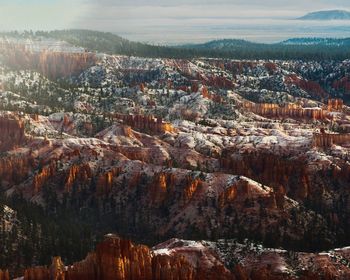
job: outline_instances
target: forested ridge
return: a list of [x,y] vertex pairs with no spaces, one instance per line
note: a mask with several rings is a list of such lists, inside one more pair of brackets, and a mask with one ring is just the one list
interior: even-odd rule
[[[192,44],[173,47],[158,45],[154,45],[130,41],[112,33],[87,30],[76,30],[66,30],[27,32],[20,33],[16,32],[6,33],[2,33],[2,35],[13,36],[27,38],[31,36],[35,37],[40,36],[46,38],[51,38],[65,41],[74,45],[82,47],[90,51],[93,51],[110,54],[117,54],[131,56],[168,58],[188,58],[205,57],[235,59],[291,59],[314,60],[323,60],[327,59],[342,60],[350,58],[350,51],[346,43],[342,44],[340,39],[337,39],[338,44],[326,44],[321,42],[316,44],[302,44],[297,40],[289,40],[288,44],[282,43],[271,44],[255,43],[243,40],[230,39],[216,40],[202,44]],[[345,41],[349,39],[342,39]]]

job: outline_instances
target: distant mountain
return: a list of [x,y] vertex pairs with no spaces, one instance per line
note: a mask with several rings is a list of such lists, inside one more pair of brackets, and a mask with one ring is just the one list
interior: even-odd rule
[[298,18],[300,20],[350,20],[350,12],[343,10],[330,10],[326,11],[321,11],[313,12],[309,13],[302,17]]
[[325,46],[335,46],[339,47],[344,46],[350,46],[350,38],[343,38],[339,39],[333,38],[319,38],[315,37],[317,38],[295,38],[289,39],[280,43],[280,44],[285,45],[299,45],[308,46],[312,45]]

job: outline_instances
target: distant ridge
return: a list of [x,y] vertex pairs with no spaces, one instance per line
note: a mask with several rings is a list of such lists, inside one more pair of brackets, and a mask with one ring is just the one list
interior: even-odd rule
[[294,38],[286,40],[280,43],[280,44],[285,45],[298,45],[309,46],[313,45],[324,46],[335,46],[339,47],[344,46],[350,46],[350,38],[322,38],[314,37],[316,38],[311,38],[305,37],[307,38]]
[[238,39],[230,39],[216,40],[200,44],[188,44],[174,47],[154,45],[130,41],[111,33],[88,30],[58,30],[49,32],[39,31],[34,33],[30,31],[24,32],[0,32],[0,36],[23,39],[28,39],[35,37],[64,41],[74,46],[83,48],[90,51],[95,51],[99,53],[146,57],[191,59],[200,57],[234,59],[291,59],[314,60],[323,60],[327,59],[342,60],[350,58],[349,39],[321,39],[317,38],[295,39],[291,39],[281,43],[268,44],[251,42]]
[[235,48],[251,46],[258,45],[263,45],[265,44],[255,43],[240,39],[220,39],[218,40],[214,40],[207,42],[199,44],[189,44],[180,46],[180,47],[185,48],[192,49],[196,48],[197,49],[204,49],[221,50],[225,50]]
[[330,10],[326,11],[320,11],[312,12],[307,14],[302,17],[298,18],[300,20],[350,20],[350,12],[345,10]]

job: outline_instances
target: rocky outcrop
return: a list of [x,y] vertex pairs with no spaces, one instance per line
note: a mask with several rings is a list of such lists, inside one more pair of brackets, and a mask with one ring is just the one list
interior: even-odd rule
[[329,99],[328,102],[327,107],[328,111],[342,111],[344,107],[344,101],[341,99]]
[[243,106],[245,110],[249,111],[262,116],[274,118],[291,118],[306,119],[323,120],[328,117],[328,111],[321,108],[303,108],[295,104],[288,104],[282,107],[277,104],[257,104],[250,102],[245,102]]
[[203,86],[202,90],[201,91],[203,97],[213,101],[217,103],[223,103],[223,101],[222,97],[216,94],[211,93],[206,86]]
[[[84,260],[65,267],[60,257],[53,258],[50,268],[42,267],[30,268],[25,271],[24,280],[117,280],[129,280],[133,279],[146,280],[166,280],[170,279],[187,280],[205,280],[209,279],[226,280],[267,280],[271,279],[283,280],[346,279],[350,278],[349,257],[349,249],[345,248],[323,253],[305,253],[299,252],[287,253],[287,251],[262,248],[258,249],[228,240],[220,242],[192,241],[172,239],[156,246],[151,249],[143,245],[136,245],[129,241],[110,234],[106,236],[104,241],[97,245],[96,251],[89,254]],[[229,270],[225,264],[232,263],[232,257],[239,262],[231,265]],[[10,278],[0,278],[2,280],[6,280]]]
[[322,88],[318,82],[310,80],[306,80],[299,77],[295,74],[292,74],[285,77],[285,83],[289,86],[295,85],[299,87],[306,92],[311,94],[314,98],[319,99],[325,98],[328,97],[328,93]]
[[[37,70],[44,75],[52,79],[56,79],[62,77],[67,77],[79,74],[79,73],[88,68],[96,63],[96,58],[95,54],[89,53],[74,53],[76,54],[69,53],[69,54],[58,52],[53,52],[45,51],[40,53],[38,60],[39,60],[38,68]],[[35,61],[35,57],[32,59]]]
[[2,115],[4,116],[0,116],[0,152],[2,152],[10,150],[15,147],[20,145],[26,140],[24,128],[24,122],[20,119],[17,117],[13,115]]
[[313,138],[313,145],[316,147],[324,148],[328,148],[332,146],[333,144],[336,145],[349,145],[350,143],[350,134],[339,134],[319,133],[314,133]]
[[[67,280],[78,280],[82,279],[87,280],[129,280],[133,279],[156,280],[162,280],[173,279],[186,280],[213,279],[212,276],[217,275],[219,280],[234,279],[230,272],[217,260],[216,266],[210,267],[205,267],[206,263],[200,263],[192,262],[183,255],[179,254],[173,255],[155,255],[148,246],[134,244],[130,241],[121,239],[115,236],[110,235],[101,243],[97,245],[96,252],[88,254],[85,260],[66,267],[63,264],[60,258],[54,258],[50,268],[39,267],[25,270],[24,280],[44,280],[48,279]],[[224,272],[224,274],[215,274],[220,272]]]
[[142,132],[155,133],[174,132],[175,130],[171,124],[163,121],[162,118],[155,118],[154,116],[148,115],[150,116],[142,115],[128,115],[116,114],[114,117],[118,120],[122,120],[124,124],[130,126],[134,129],[142,131]]
[[54,79],[76,75],[80,73],[97,62],[97,58],[94,53],[84,52],[74,52],[54,51],[42,49],[37,51],[28,49],[26,45],[21,43],[12,43],[1,41],[0,47],[2,58],[9,67],[16,69],[23,69],[34,70],[39,72],[50,79]]
[[89,164],[82,164],[78,165],[74,165],[70,167],[68,171],[65,179],[64,190],[67,192],[71,192],[72,189],[74,184],[79,185],[83,185],[90,179],[88,178],[92,178],[92,172],[90,167]]
[[52,277],[50,277],[50,272],[48,268],[46,267],[35,267],[33,268],[29,268],[25,270],[24,276],[24,280],[50,280],[56,279],[58,278]]
[[34,167],[34,163],[32,157],[25,154],[23,155],[13,155],[7,156],[0,158],[0,186],[6,187],[18,184],[22,182],[29,177]]
[[34,194],[38,194],[47,181],[55,174],[56,168],[56,163],[54,162],[48,166],[43,167],[42,169],[37,172],[34,176],[32,186],[33,192]]
[[[298,201],[304,201],[307,199],[320,199],[319,192],[324,192],[328,188],[326,183],[317,185],[313,183],[315,171],[310,168],[306,158],[302,155],[298,157],[292,158],[281,157],[270,153],[243,153],[238,156],[235,156],[235,148],[228,148],[223,151],[220,161],[223,169],[234,174],[240,174],[246,176],[264,184],[273,187],[275,191],[285,193],[290,197]],[[326,167],[323,171],[319,171],[319,173],[323,172],[323,176],[327,177],[331,170]],[[347,177],[341,177],[344,179]]]
[[106,194],[108,194],[111,190],[113,186],[113,180],[114,178],[119,176],[122,170],[121,168],[112,168],[112,169],[106,172],[99,175],[97,179],[97,185],[96,183],[97,189],[97,194],[101,195]]
[[10,280],[9,272],[6,270],[5,271],[1,270],[0,271],[0,280]]
[[349,94],[350,92],[350,76],[348,75],[344,77],[343,77],[340,79],[333,82],[332,86],[335,90],[344,92],[345,94]]

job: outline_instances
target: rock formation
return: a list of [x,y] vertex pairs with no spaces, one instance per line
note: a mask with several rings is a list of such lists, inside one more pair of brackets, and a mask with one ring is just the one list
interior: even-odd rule
[[295,85],[299,87],[307,92],[311,93],[314,97],[320,99],[328,97],[328,93],[322,88],[318,82],[309,80],[305,80],[301,78],[294,74],[292,74],[286,77],[285,78],[285,83],[290,86]]
[[303,108],[295,104],[288,104],[282,107],[277,104],[257,104],[250,102],[245,102],[243,106],[245,110],[249,111],[262,116],[274,118],[301,118],[306,119],[323,120],[328,117],[328,111],[321,108]]
[[25,45],[26,44],[0,41],[0,48],[3,61],[12,68],[17,69],[23,69],[34,70],[51,79],[54,79],[76,75],[96,63],[97,59],[96,55],[94,53],[84,52],[74,52],[76,53],[61,51],[55,51],[42,49],[36,51],[28,49]]
[[[72,87],[65,87],[63,83],[46,79],[37,73],[11,70],[5,65],[1,65],[0,97],[3,110],[24,111],[28,113],[0,113],[0,185],[6,205],[19,213],[13,233],[9,223],[2,222],[12,238],[0,245],[8,258],[0,264],[14,274],[33,264],[47,265],[52,253],[63,256],[53,258],[51,267],[27,268],[24,279],[196,279],[337,279],[349,279],[349,249],[329,249],[348,245],[350,209],[350,193],[349,134],[324,133],[327,131],[347,131],[342,127],[350,127],[350,109],[345,105],[347,98],[341,84],[337,93],[330,85],[342,77],[348,67],[346,62],[258,61],[235,61],[224,59],[172,60],[103,55],[96,65],[94,55],[82,51],[21,49],[6,46],[9,50],[0,53],[13,67],[34,69],[54,79],[68,75],[82,74],[71,78]],[[115,232],[141,243],[153,244],[175,237],[151,249],[111,235],[82,261],[77,263],[106,231]],[[265,245],[230,246],[233,238],[260,242]],[[297,253],[298,249],[316,252],[324,250],[328,253]],[[321,99],[329,101],[322,107],[318,104]],[[260,249],[264,246],[289,250]],[[345,101],[329,97],[343,96]],[[330,91],[329,96],[319,85]],[[323,126],[320,133],[312,133]],[[184,241],[184,239],[209,241]],[[3,271],[0,277],[8,277]]]
[[64,190],[67,192],[71,192],[72,188],[75,183],[78,185],[82,185],[88,181],[92,176],[92,172],[90,166],[86,163],[87,164],[83,164],[75,165],[71,166],[68,171],[65,179]]
[[6,270],[4,271],[0,270],[0,280],[10,280],[9,272]]
[[52,265],[48,268],[40,267],[25,270],[24,280],[49,280],[53,279],[62,280],[113,280],[132,280],[130,279],[159,280],[176,279],[183,280],[212,279],[213,275],[217,275],[218,279],[234,279],[232,275],[224,267],[221,263],[217,262],[216,266],[212,267],[206,267],[206,271],[202,269],[206,265],[199,263],[199,266],[180,254],[172,256],[164,255],[155,255],[147,246],[141,245],[135,245],[130,241],[121,239],[115,236],[109,235],[103,242],[98,245],[95,252],[88,255],[85,260],[66,267],[62,263],[61,259],[57,257],[53,259]]
[[24,122],[17,117],[13,115],[9,116],[3,115],[4,116],[0,116],[0,152],[11,150],[13,148],[21,144],[25,141],[24,124]]
[[339,134],[319,133],[314,133],[313,138],[313,145],[317,147],[325,148],[329,148],[330,147],[334,144],[335,145],[349,145],[350,143],[350,134]]
[[44,167],[35,174],[33,180],[33,185],[32,187],[34,194],[38,194],[41,190],[42,188],[49,179],[50,178],[54,175],[57,167],[56,166],[55,162],[53,162],[53,163],[49,165]]
[[[301,279],[305,280],[318,279],[346,279],[350,276],[349,261],[349,249],[339,249],[329,252],[316,254],[295,252],[292,256],[281,250],[262,249],[258,252],[251,248],[245,248],[240,244],[234,243],[220,244],[172,239],[156,246],[151,249],[143,245],[138,245],[110,234],[97,247],[95,252],[89,253],[85,260],[65,267],[60,257],[53,258],[51,266],[30,268],[25,271],[24,280],[113,280],[130,280],[134,279],[147,280],[165,280],[169,279],[188,280],[205,280],[209,279],[226,280],[244,280],[248,279],[259,280],[267,280],[272,279],[281,280],[285,279],[290,280]],[[239,263],[232,266],[230,271],[225,265],[233,252],[237,252],[235,257],[240,259]],[[6,274],[1,280],[9,279]]]
[[5,157],[0,158],[0,182],[3,187],[12,186],[18,184],[29,177],[34,167],[33,159],[29,156],[25,154],[19,155],[13,155]]
[[345,75],[347,76],[340,78],[342,79],[336,80],[334,81],[332,85],[334,89],[338,90],[336,91],[341,91],[347,94],[349,94],[350,92],[350,79],[349,75]]
[[134,129],[142,131],[142,132],[155,133],[173,132],[174,130],[173,126],[169,123],[164,122],[161,118],[155,118],[154,116],[148,115],[150,116],[140,115],[128,115],[116,114],[115,118],[123,121],[123,123],[130,126]]
[[327,108],[329,112],[334,111],[342,111],[344,106],[344,101],[341,99],[329,99],[328,102]]

